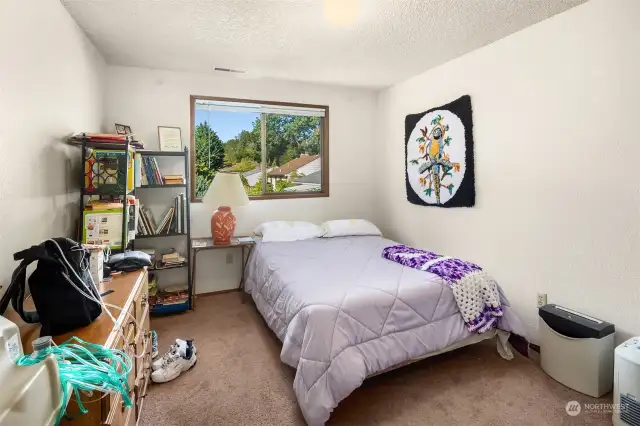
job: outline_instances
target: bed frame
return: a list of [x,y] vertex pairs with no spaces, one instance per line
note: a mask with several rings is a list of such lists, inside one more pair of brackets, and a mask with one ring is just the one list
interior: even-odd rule
[[507,341],[511,333],[494,328],[481,334],[476,334],[439,350],[432,352],[420,357],[414,358],[370,375],[366,377],[367,379],[373,377],[386,373],[428,358],[434,356],[467,346],[478,343],[485,340],[491,339],[497,336],[497,343],[498,351],[503,358],[509,360],[513,358],[513,353],[508,345]]

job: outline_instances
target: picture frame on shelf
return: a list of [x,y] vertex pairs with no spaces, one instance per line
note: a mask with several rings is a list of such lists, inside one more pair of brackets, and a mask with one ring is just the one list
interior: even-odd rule
[[160,151],[179,152],[183,150],[182,140],[181,135],[181,127],[158,126],[158,139],[160,147]]
[[121,135],[129,135],[133,133],[130,126],[128,125],[121,124],[117,123],[115,123],[116,134]]

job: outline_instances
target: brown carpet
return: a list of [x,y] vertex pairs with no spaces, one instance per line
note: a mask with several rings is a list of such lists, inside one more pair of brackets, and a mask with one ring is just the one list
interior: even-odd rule
[[[534,363],[519,355],[511,362],[500,359],[492,340],[428,359],[368,380],[338,405],[327,426],[350,425],[551,425],[611,425],[611,414],[584,409],[576,418],[565,413],[565,404],[572,399],[586,403],[611,403],[610,396],[597,400],[570,390],[550,378]],[[305,425],[292,389],[294,371],[279,360],[280,342],[265,324],[251,301],[242,305],[240,292],[199,298],[196,311],[175,316],[152,319],[152,325],[159,335],[162,353],[176,337],[194,338],[198,351],[198,361],[195,367],[172,382],[150,386],[144,405],[141,424],[149,426],[240,425]]]

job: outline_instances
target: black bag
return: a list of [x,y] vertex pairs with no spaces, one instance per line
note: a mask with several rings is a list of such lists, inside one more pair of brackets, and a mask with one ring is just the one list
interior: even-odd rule
[[[80,327],[87,326],[101,314],[102,309],[100,304],[86,297],[77,290],[79,289],[98,300],[100,296],[92,282],[89,269],[89,253],[79,244],[67,238],[54,238],[55,243],[51,240],[14,254],[14,260],[21,260],[20,264],[13,274],[11,283],[0,303],[0,315],[6,310],[10,297],[13,307],[27,323],[42,323],[41,336],[62,334]],[[29,278],[29,287],[37,312],[25,312],[23,306],[26,288],[26,269],[33,261],[39,261],[36,268]]]

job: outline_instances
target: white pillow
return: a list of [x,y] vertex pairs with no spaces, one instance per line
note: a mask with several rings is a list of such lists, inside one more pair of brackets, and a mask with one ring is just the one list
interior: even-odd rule
[[351,219],[347,220],[339,220],[327,221],[320,226],[325,230],[323,238],[327,238],[343,236],[355,236],[372,235],[381,236],[382,234],[380,230],[372,223],[363,219]]
[[302,240],[321,237],[325,231],[321,227],[312,223],[300,221],[273,221],[260,224],[254,231],[255,235],[262,236],[262,242],[293,241]]

